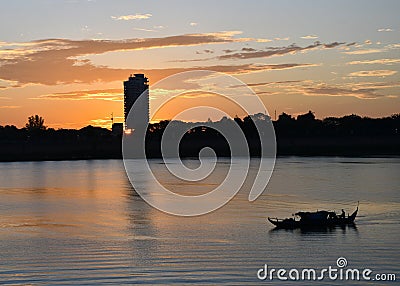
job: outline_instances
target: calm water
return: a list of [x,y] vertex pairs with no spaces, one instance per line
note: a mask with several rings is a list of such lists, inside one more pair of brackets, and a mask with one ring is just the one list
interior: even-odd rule
[[[395,285],[400,279],[399,267],[400,263],[400,158],[278,158],[274,173],[266,191],[255,203],[247,202],[248,185],[227,205],[211,214],[193,218],[183,218],[165,214],[150,207],[137,196],[128,181],[121,160],[0,163],[0,284],[10,285],[65,284],[90,285],[109,284],[196,284],[213,285],[217,284],[236,285],[283,283],[257,280],[256,272],[266,263],[273,268],[322,268],[336,265],[337,258],[344,255],[352,268],[370,268],[379,273],[397,273],[397,282],[385,282],[381,285]],[[360,200],[360,210],[356,228],[347,227],[314,232],[275,230],[266,221],[266,216],[285,217],[299,210],[330,209],[352,211]],[[205,190],[216,185],[224,174],[227,164],[223,161],[217,164],[221,171],[199,185],[177,183],[161,177],[165,184],[178,191]],[[320,282],[294,282],[289,285],[342,285],[343,282],[326,281]],[[154,169],[161,168],[160,160],[151,162]],[[363,285],[369,283],[352,281],[350,285]],[[257,161],[253,161],[251,172],[256,169]],[[380,285],[374,281],[368,285]],[[188,165],[197,163],[188,160]],[[147,186],[151,191],[151,181]]]

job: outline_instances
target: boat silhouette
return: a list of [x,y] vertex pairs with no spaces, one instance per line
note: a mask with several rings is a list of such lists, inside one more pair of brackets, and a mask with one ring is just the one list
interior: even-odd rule
[[[351,215],[349,214],[346,216],[344,211],[342,209],[342,214],[338,215],[333,211],[328,211],[322,210],[314,212],[305,212],[301,211],[294,214],[294,218],[287,218],[283,219],[275,218],[268,217],[268,221],[274,225],[278,228],[285,229],[308,228],[312,228],[331,227],[345,225],[353,225],[358,212],[358,204],[356,209]],[[299,218],[298,220],[295,218]]]

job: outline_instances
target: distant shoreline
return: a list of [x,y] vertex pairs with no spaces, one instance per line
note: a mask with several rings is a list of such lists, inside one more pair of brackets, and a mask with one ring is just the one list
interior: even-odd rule
[[[93,140],[82,140],[71,142],[47,140],[40,139],[31,141],[16,140],[14,141],[0,141],[0,162],[25,161],[48,161],[77,160],[116,159],[122,159],[122,138],[117,136],[115,137],[104,138]],[[362,157],[385,156],[400,156],[400,136],[387,136],[375,138],[365,137],[356,137],[314,137],[298,138],[294,137],[288,138],[277,138],[277,156],[324,157]],[[185,138],[180,145],[180,158],[197,158],[201,149],[207,146],[213,149],[218,157],[230,157],[230,149],[228,143],[220,139],[210,140],[205,140]],[[159,140],[150,141],[146,149],[147,158],[162,158]],[[250,156],[255,158],[260,157],[261,149],[258,139],[252,139],[247,142],[250,150]]]
[[[313,156],[307,155],[277,155],[275,159],[284,158],[288,158],[292,157],[297,158],[400,158],[400,155],[378,155],[352,156],[348,155],[344,156],[338,155],[311,155]],[[95,161],[114,160],[118,160],[123,161],[123,158],[85,158],[64,158],[62,159],[45,159],[23,160],[0,161],[0,163],[7,163],[40,162],[65,162],[72,161],[70,162],[77,161]],[[183,160],[193,160],[198,159],[195,157],[184,157]],[[162,158],[147,158],[150,159],[164,159]],[[222,159],[225,158],[231,158],[229,157],[218,157]],[[260,157],[251,157],[251,159],[255,159]]]
[[[0,163],[25,162],[34,162],[57,161],[69,161],[112,160],[123,160],[122,156],[112,156],[108,155],[100,156],[92,156],[88,155],[84,156],[40,156],[30,155],[32,156],[21,157],[23,156],[10,157],[6,158],[2,157],[0,159]],[[301,157],[308,158],[306,157],[315,158],[330,158],[334,157],[343,158],[400,158],[400,151],[391,153],[385,152],[363,153],[361,154],[358,152],[351,154],[347,152],[345,153],[313,153],[308,154],[304,152],[293,153],[289,153],[277,154],[275,158]],[[183,156],[179,158],[183,159],[197,159],[197,156],[193,155],[194,156]],[[146,159],[163,159],[163,157],[159,156],[150,156]],[[218,158],[230,158],[230,156],[218,156]],[[261,156],[251,156],[252,159],[259,158]]]

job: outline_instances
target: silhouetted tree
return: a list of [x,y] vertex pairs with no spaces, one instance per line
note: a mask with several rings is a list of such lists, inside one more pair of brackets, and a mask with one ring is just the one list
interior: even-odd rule
[[315,116],[313,112],[310,110],[308,113],[300,115],[297,116],[297,121],[310,122],[311,122],[315,120]]
[[46,130],[46,126],[44,124],[44,120],[41,116],[37,115],[32,116],[28,117],[28,121],[25,126],[29,131],[34,130]]
[[241,118],[240,118],[236,115],[234,119],[234,120],[242,129],[243,125],[243,122]]
[[283,113],[279,115],[278,120],[274,122],[274,124],[275,130],[278,136],[282,135],[283,136],[290,136],[296,134],[296,120],[290,115],[284,112]]
[[293,123],[295,120],[292,116],[284,112],[283,113],[279,115],[278,120],[278,122],[282,124],[289,123]]

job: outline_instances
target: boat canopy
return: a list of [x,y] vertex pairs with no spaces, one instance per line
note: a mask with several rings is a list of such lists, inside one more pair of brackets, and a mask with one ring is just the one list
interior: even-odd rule
[[335,212],[323,211],[319,211],[315,212],[299,212],[295,213],[295,215],[301,217],[302,220],[325,220],[331,215],[336,215],[336,213]]

